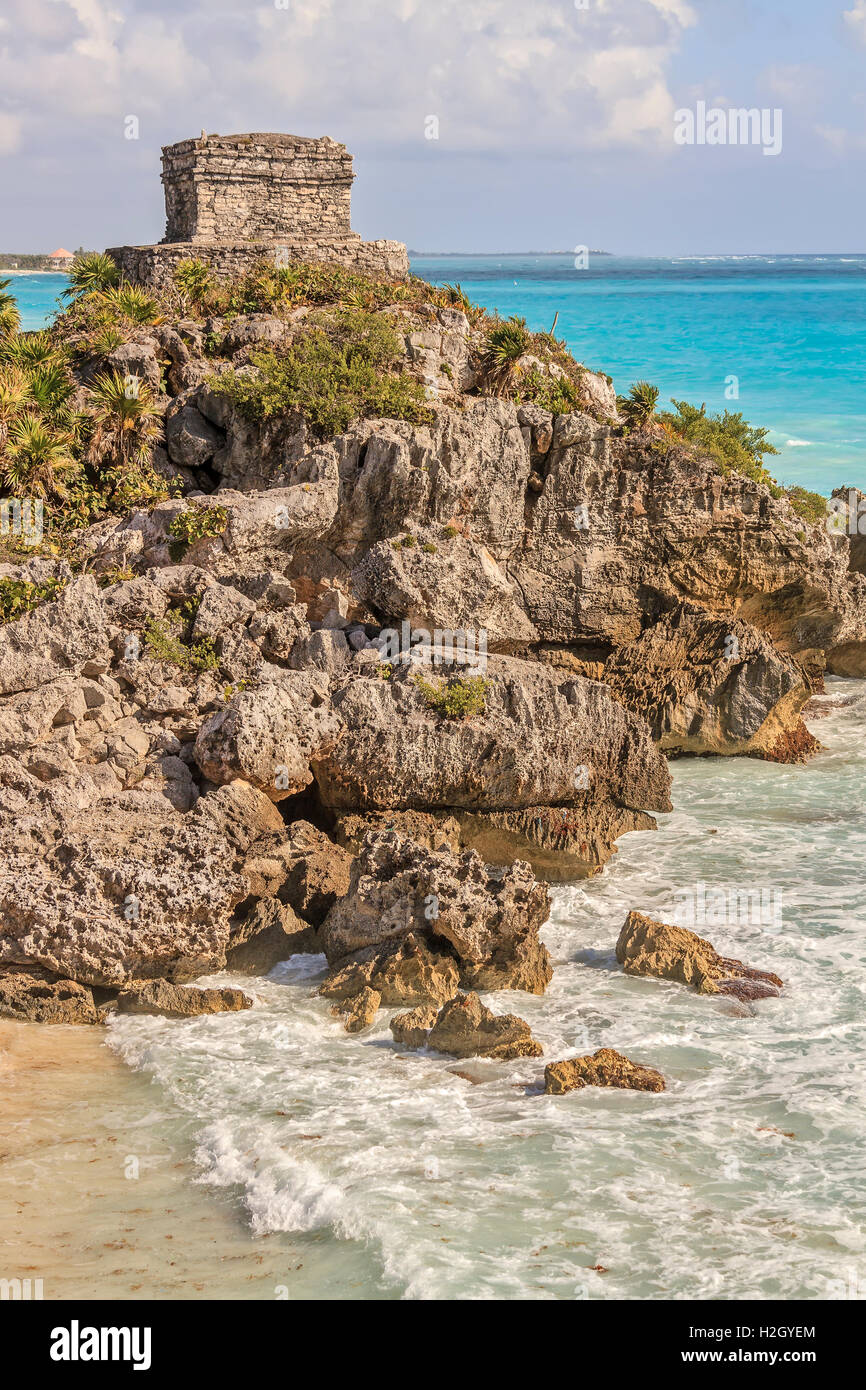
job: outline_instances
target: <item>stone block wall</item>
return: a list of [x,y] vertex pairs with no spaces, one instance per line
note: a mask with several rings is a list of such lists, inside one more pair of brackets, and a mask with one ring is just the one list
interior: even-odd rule
[[164,147],[162,159],[167,221],[164,242],[192,242],[338,238],[350,234],[350,202],[353,177],[352,158],[344,146],[326,137],[319,139],[262,133],[230,136],[210,135]]
[[128,281],[156,290],[165,290],[171,287],[175,265],[186,259],[197,259],[207,264],[218,279],[229,279],[244,273],[263,259],[277,266],[300,262],[323,262],[397,281],[406,281],[409,273],[408,255],[404,244],[391,240],[364,241],[355,233],[342,240],[330,242],[225,244],[219,243],[162,243],[154,245],[117,247],[107,249]]

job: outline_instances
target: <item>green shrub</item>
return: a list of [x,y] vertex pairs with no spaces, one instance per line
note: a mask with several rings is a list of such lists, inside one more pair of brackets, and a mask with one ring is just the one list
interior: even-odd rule
[[216,285],[209,267],[199,259],[188,258],[178,262],[173,271],[173,280],[179,291],[183,308],[191,310],[205,310],[213,300],[216,290]]
[[797,514],[810,524],[815,524],[822,521],[827,515],[827,499],[819,493],[809,491],[799,486],[787,488],[786,495],[791,505]]
[[686,402],[671,399],[677,413],[667,412],[658,417],[668,430],[688,442],[696,445],[718,464],[723,475],[734,471],[769,487],[773,496],[780,497],[783,490],[763,465],[763,455],[777,454],[778,450],[766,440],[770,430],[750,427],[740,412],[725,411],[722,415],[707,415],[705,403],[698,408]]
[[185,670],[197,673],[218,669],[219,663],[211,638],[204,637],[192,644],[184,640],[184,630],[186,626],[183,616],[176,610],[170,610],[163,619],[149,619],[145,629],[145,646],[148,656],[155,660],[167,661]]
[[172,538],[169,542],[169,552],[172,559],[176,562],[182,559],[189,547],[201,538],[221,536],[228,523],[228,512],[223,506],[213,507],[192,507],[178,513],[173,519],[168,529],[169,534]]
[[65,581],[53,578],[46,580],[39,584],[8,578],[0,578],[0,622],[4,623],[17,620],[30,612],[40,603],[53,601],[59,596],[65,586]]
[[431,423],[434,415],[427,405],[422,383],[412,376],[396,374],[395,369],[402,356],[394,329],[383,316],[362,310],[342,310],[310,316],[302,333],[283,354],[265,351],[253,354],[252,361],[259,371],[256,377],[240,376],[231,371],[212,380],[213,390],[228,396],[242,413],[253,420],[280,418],[299,411],[322,438],[331,438],[345,431],[355,419],[370,417],[403,419],[416,423]]
[[468,718],[485,712],[487,682],[481,677],[451,677],[443,687],[434,685],[419,674],[414,677],[414,682],[420,693],[427,708],[437,713],[440,717],[458,720]]

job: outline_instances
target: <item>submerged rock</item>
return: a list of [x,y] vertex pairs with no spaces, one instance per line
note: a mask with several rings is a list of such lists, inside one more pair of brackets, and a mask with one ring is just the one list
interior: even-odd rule
[[709,942],[683,927],[666,925],[632,910],[627,916],[616,945],[616,958],[628,974],[657,976],[692,986],[704,994],[724,994],[747,1000],[777,995],[784,986],[779,976],[748,967],[738,960],[720,956]]
[[369,987],[365,986],[360,992],[344,1002],[333,1007],[332,1014],[343,1017],[345,1030],[350,1033],[359,1032],[372,1024],[381,1003],[381,996],[379,992]]
[[241,990],[234,988],[199,988],[175,985],[164,979],[137,982],[120,993],[117,1000],[117,1012],[122,1013],[155,1015],[170,1018],[186,1018],[209,1014],[240,1011],[253,1007],[253,1000]]
[[436,1051],[459,1057],[481,1056],[501,1060],[510,1060],[524,1056],[535,1057],[542,1055],[543,1047],[532,1037],[529,1025],[515,1015],[496,1015],[482,1003],[476,993],[458,994],[437,1012],[429,1007],[418,1008],[392,1020],[391,1027],[395,1040],[411,1047],[427,1046]]
[[423,1004],[406,1013],[394,1016],[390,1023],[390,1028],[395,1041],[411,1049],[418,1049],[426,1046],[428,1034],[436,1022],[439,1010],[435,1004]]
[[337,966],[320,988],[322,996],[338,999],[351,998],[368,986],[375,989],[385,1007],[430,1002],[438,1006],[454,996],[457,992],[460,978],[458,963],[450,953],[433,950],[423,937],[411,933],[405,937],[388,943],[380,948],[371,947],[357,953]]
[[560,1095],[589,1086],[621,1088],[657,1092],[665,1091],[665,1082],[662,1074],[653,1069],[633,1062],[622,1054],[610,1048],[601,1048],[593,1054],[548,1064],[545,1069],[545,1095]]

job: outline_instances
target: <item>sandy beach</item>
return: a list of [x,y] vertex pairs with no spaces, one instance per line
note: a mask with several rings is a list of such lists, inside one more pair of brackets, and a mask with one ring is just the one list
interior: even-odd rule
[[4,1118],[0,1167],[0,1278],[41,1280],[43,1299],[249,1299],[278,1301],[307,1297],[310,1285],[330,1287],[341,1300],[362,1296],[360,1279],[365,1253],[350,1243],[337,1248],[325,1235],[252,1237],[244,1213],[230,1192],[198,1186],[186,1120],[145,1077],[132,1072],[109,1050],[103,1029],[0,1022],[0,1103]]

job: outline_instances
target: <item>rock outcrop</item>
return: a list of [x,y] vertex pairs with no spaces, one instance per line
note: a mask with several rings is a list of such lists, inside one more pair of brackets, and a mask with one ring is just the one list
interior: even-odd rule
[[603,1047],[593,1054],[548,1064],[545,1068],[545,1095],[560,1095],[589,1086],[631,1089],[642,1091],[659,1092],[665,1090],[665,1080],[657,1070],[635,1063],[615,1050]]
[[[485,864],[473,850],[456,856],[448,849],[429,851],[391,831],[368,834],[353,866],[348,893],[332,907],[320,930],[321,944],[336,976],[329,989],[370,986],[380,992],[383,1002],[440,1001],[456,993],[457,982],[483,989],[516,988],[542,994],[552,975],[548,954],[537,935],[550,910],[546,887],[535,880],[528,865],[518,862],[504,869]],[[409,987],[402,993],[403,978]]]
[[784,984],[777,975],[748,967],[738,960],[720,956],[709,942],[683,927],[666,925],[632,910],[627,916],[616,945],[616,958],[628,974],[654,976],[693,986],[699,993],[731,995],[738,999],[749,1000],[778,995]]
[[[575,369],[570,409],[560,413],[492,389],[481,318],[456,295],[371,284],[364,311],[387,327],[393,384],[410,385],[418,404],[404,419],[357,418],[332,437],[311,411],[251,412],[226,382],[258,380],[258,350],[298,344],[335,273],[315,267],[309,301],[274,294],[257,313],[171,311],[129,330],[107,356],[108,369],[147,381],[165,420],[152,465],[185,494],[96,521],[54,551],[0,565],[5,614],[0,641],[0,965],[47,986],[46,1007],[89,1018],[92,990],[120,991],[150,978],[175,986],[226,967],[254,974],[298,951],[324,950],[331,970],[322,993],[364,1019],[376,994],[382,1006],[446,1005],[463,990],[546,989],[552,966],[538,934],[548,912],[543,883],[598,873],[623,833],[654,828],[653,813],[671,809],[666,753],[735,753],[793,761],[815,748],[799,712],[822,671],[866,671],[866,575],[847,537],[803,520],[774,488],[718,466],[660,428],[623,433],[610,381]],[[686,980],[706,992],[761,992],[776,981],[717,956],[704,941],[660,925],[620,937],[625,968]],[[63,328],[76,390],[86,396],[97,365],[73,315]],[[541,370],[551,388],[563,369],[531,352],[519,359],[520,382]],[[25,1012],[38,993],[23,980],[6,991]],[[459,633],[473,645],[469,666],[454,649]],[[148,267],[148,248],[131,248],[132,264]]]
[[364,987],[357,994],[333,1006],[332,1013],[343,1018],[345,1030],[351,1034],[362,1031],[373,1023],[381,1002],[381,996],[379,992],[369,987]]
[[178,1019],[217,1013],[234,1012],[251,1008],[253,1000],[241,990],[229,988],[216,988],[206,989],[175,985],[164,979],[155,979],[135,983],[123,989],[116,1000],[118,1013],[145,1014]]
[[46,1024],[97,1024],[103,1020],[90,989],[72,980],[59,978],[38,966],[0,966],[0,1017]]
[[435,1051],[458,1057],[480,1056],[497,1060],[512,1060],[522,1057],[542,1056],[543,1048],[532,1036],[529,1025],[514,1015],[496,1015],[481,1002],[476,993],[458,994],[436,1013],[430,1008],[418,1008],[391,1021],[391,1029],[395,1040],[409,1047],[426,1046]]
[[803,671],[793,660],[777,651],[768,636],[741,620],[712,618],[699,608],[684,606],[643,633],[634,643],[618,648],[605,667],[604,678],[614,695],[649,723],[654,738],[668,754],[750,754],[777,761],[801,761],[820,746],[804,725],[800,713],[811,692]]

